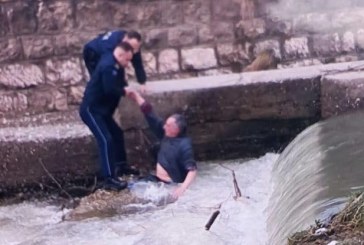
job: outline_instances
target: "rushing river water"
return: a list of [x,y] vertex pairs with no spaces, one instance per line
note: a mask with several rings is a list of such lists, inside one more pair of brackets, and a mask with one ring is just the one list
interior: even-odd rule
[[[20,204],[0,207],[0,244],[44,245],[61,244],[159,244],[163,245],[190,244],[242,244],[257,245],[262,244],[277,245],[286,244],[287,238],[292,233],[309,227],[317,219],[325,220],[340,210],[351,192],[364,190],[364,112],[324,121],[311,126],[298,135],[280,155],[269,153],[259,159],[224,162],[224,166],[234,170],[243,196],[235,200],[232,172],[217,163],[200,163],[198,179],[185,194],[176,202],[160,205],[167,198],[173,187],[151,184],[134,184],[131,188],[132,194],[150,202],[137,205],[133,213],[113,215],[107,218],[96,217],[72,221],[62,221],[62,217],[72,211],[44,203],[26,202]],[[209,231],[204,230],[211,214],[219,208],[220,214]]]
[[[62,216],[69,210],[62,210],[58,207],[43,203],[26,202],[15,205],[0,207],[0,244],[44,245],[67,244],[124,244],[159,244],[163,245],[188,244],[265,244],[267,237],[265,212],[272,189],[270,182],[272,165],[279,155],[273,154],[268,154],[260,158],[247,161],[238,161],[224,162],[224,166],[231,168],[235,171],[237,181],[242,193],[243,197],[235,200],[232,173],[217,163],[200,163],[199,168],[199,174],[197,180],[186,193],[176,202],[161,207],[157,207],[136,214],[118,215],[108,218],[92,218],[79,221],[62,221]],[[171,190],[164,186],[159,187],[151,186],[147,188],[136,185],[131,189],[137,195],[153,201],[153,196],[157,199],[167,195]],[[205,231],[205,225],[213,213],[221,203],[220,214],[209,231]]]

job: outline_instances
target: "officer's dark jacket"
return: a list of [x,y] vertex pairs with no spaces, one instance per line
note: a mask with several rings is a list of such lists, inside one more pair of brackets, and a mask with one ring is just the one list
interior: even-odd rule
[[125,95],[124,87],[127,86],[125,79],[125,72],[123,67],[120,67],[112,53],[108,53],[102,57],[96,68],[96,69],[86,87],[84,94],[83,100],[81,104],[81,109],[88,108],[92,113],[96,113],[107,116],[112,116],[115,110],[119,103],[120,98]]
[[[84,46],[91,49],[100,57],[108,53],[112,53],[115,48],[123,39],[127,32],[122,30],[118,31],[113,31],[101,34],[96,38],[91,41]],[[142,59],[141,52],[139,51],[133,55],[132,61],[131,61],[135,70],[135,75],[136,73],[137,80],[140,84],[144,84],[146,81],[146,75],[143,64]]]

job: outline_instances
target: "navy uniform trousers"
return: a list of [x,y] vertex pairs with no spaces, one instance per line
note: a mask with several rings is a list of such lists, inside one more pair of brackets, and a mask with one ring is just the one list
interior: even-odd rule
[[115,177],[116,172],[117,168],[124,166],[127,162],[124,142],[124,134],[122,130],[116,123],[111,116],[105,116],[97,113],[93,113],[89,110],[89,106],[85,108],[81,108],[80,115],[83,121],[89,128],[94,135],[96,139],[100,153],[101,161],[101,171],[103,177]]

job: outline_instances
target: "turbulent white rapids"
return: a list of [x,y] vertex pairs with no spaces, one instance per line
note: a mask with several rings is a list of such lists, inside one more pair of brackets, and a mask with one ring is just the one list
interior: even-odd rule
[[[251,245],[270,244],[285,244],[287,237],[292,233],[309,227],[317,219],[325,220],[342,208],[350,192],[364,190],[364,113],[358,113],[318,123],[304,130],[280,155],[269,153],[259,159],[223,162],[223,165],[235,171],[238,184],[244,197],[235,200],[232,173],[217,163],[200,163],[198,179],[178,202],[168,202],[168,196],[174,187],[152,184],[136,184],[131,189],[131,193],[144,201],[141,203],[129,205],[110,216],[84,217],[77,221],[62,221],[62,217],[71,212],[46,203],[26,202],[20,204],[0,207],[0,244],[42,245],[71,244],[162,244],[197,244],[247,244]],[[204,227],[211,215],[220,207],[220,214],[208,232]],[[116,199],[113,207],[118,204]]]
[[[153,185],[137,185],[132,187],[132,192],[150,202],[139,206],[140,212],[126,215],[121,214],[103,218],[97,217],[76,221],[62,221],[62,216],[69,211],[56,206],[51,206],[45,203],[35,203],[25,202],[20,204],[0,207],[0,244],[44,245],[85,244],[124,244],[216,244],[265,244],[267,239],[265,211],[271,191],[270,179],[272,166],[278,155],[274,154],[267,154],[261,158],[247,161],[239,160],[222,163],[235,171],[238,184],[244,197],[233,200],[235,195],[231,171],[221,167],[218,163],[199,163],[199,175],[196,181],[186,193],[176,202],[160,206],[161,200],[166,198],[171,191],[169,187]],[[221,203],[220,214],[209,231],[205,231],[205,225],[214,211],[218,208]]]

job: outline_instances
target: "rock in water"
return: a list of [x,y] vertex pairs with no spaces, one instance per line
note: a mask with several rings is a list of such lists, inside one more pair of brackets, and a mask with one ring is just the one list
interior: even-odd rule
[[147,183],[142,183],[134,186],[131,190],[127,189],[119,192],[109,191],[100,189],[82,199],[77,207],[64,215],[63,220],[70,221],[77,221],[89,218],[98,217],[100,218],[109,217],[116,215],[131,214],[145,212],[149,210],[157,208],[159,206],[163,206],[174,201],[169,194],[169,191],[165,188],[163,184]]
[[118,214],[125,214],[130,212],[127,207],[130,204],[139,204],[144,202],[137,197],[128,190],[117,192],[101,190],[101,189],[96,191],[90,195],[82,198],[79,204],[76,208],[72,210],[64,216],[64,220],[73,220],[71,221],[81,220],[94,217],[109,217]]

